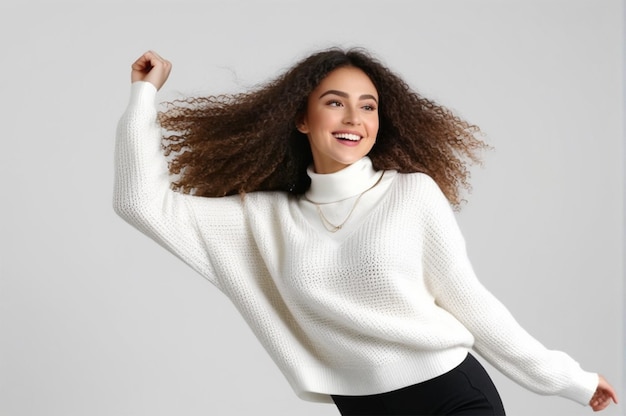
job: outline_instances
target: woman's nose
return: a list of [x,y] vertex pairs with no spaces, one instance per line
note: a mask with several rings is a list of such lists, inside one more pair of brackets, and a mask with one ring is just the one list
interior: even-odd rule
[[359,113],[357,109],[355,109],[347,108],[344,117],[344,123],[347,124],[353,125],[357,125],[361,124],[361,118]]

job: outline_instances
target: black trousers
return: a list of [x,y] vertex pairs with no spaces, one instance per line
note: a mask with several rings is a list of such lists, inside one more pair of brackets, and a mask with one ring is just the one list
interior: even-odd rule
[[393,391],[379,394],[363,396],[343,396],[333,395],[332,397],[341,414],[346,416],[386,415],[391,416],[408,415],[421,416],[434,415],[499,416],[506,415],[499,395],[491,379],[483,367],[472,355],[468,354],[467,358],[458,366],[449,372],[428,381]]

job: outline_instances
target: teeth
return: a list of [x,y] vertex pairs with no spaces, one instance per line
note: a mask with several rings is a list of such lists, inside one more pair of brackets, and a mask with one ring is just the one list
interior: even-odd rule
[[343,139],[353,141],[359,141],[361,138],[361,136],[354,134],[342,133],[338,133],[340,134],[336,134],[333,136],[339,139]]

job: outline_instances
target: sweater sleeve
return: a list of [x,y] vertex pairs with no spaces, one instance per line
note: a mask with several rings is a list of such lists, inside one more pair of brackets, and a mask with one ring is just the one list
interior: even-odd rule
[[546,395],[560,395],[584,405],[588,404],[598,385],[598,375],[582,370],[578,363],[565,353],[547,349],[521,327],[510,313],[477,279],[468,258],[464,241],[451,208],[442,192],[432,179],[428,178],[424,196],[426,208],[425,249],[425,266],[426,278],[438,304],[458,319],[474,335],[476,351],[501,372],[529,390]]
[[[212,245],[218,244],[219,235],[233,237],[241,234],[243,226],[243,216],[239,197],[203,198],[172,191],[167,162],[161,148],[161,130],[157,120],[157,113],[155,104],[156,88],[149,82],[136,82],[131,85],[130,101],[117,126],[115,152],[115,174],[113,204],[115,212],[127,222],[174,254],[214,284],[220,285],[211,261]],[[200,211],[202,218],[202,227],[198,226],[197,215]],[[213,232],[206,235],[206,229]]]

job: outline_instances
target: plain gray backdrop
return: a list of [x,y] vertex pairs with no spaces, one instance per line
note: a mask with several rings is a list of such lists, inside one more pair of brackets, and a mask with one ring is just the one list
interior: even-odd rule
[[[56,2],[12,1],[0,5],[0,83],[3,150],[0,155],[3,184],[0,223],[0,416],[255,415],[338,415],[334,406],[300,401],[225,297],[192,270],[114,215],[111,205],[114,132],[129,95],[130,64],[148,48],[173,61],[173,73],[158,98],[162,100],[184,94],[235,92],[268,80],[310,52],[330,46],[365,46],[418,90],[482,127],[494,149],[486,154],[484,167],[473,170],[473,190],[458,217],[468,242],[471,258],[481,281],[508,306],[521,324],[547,346],[568,352],[587,370],[601,372],[620,390],[623,401],[624,197],[623,2],[618,0],[438,0],[427,1],[329,0]],[[591,410],[565,399],[532,394],[489,367],[510,415],[591,415]],[[603,413],[607,415],[623,414],[622,404]]]

